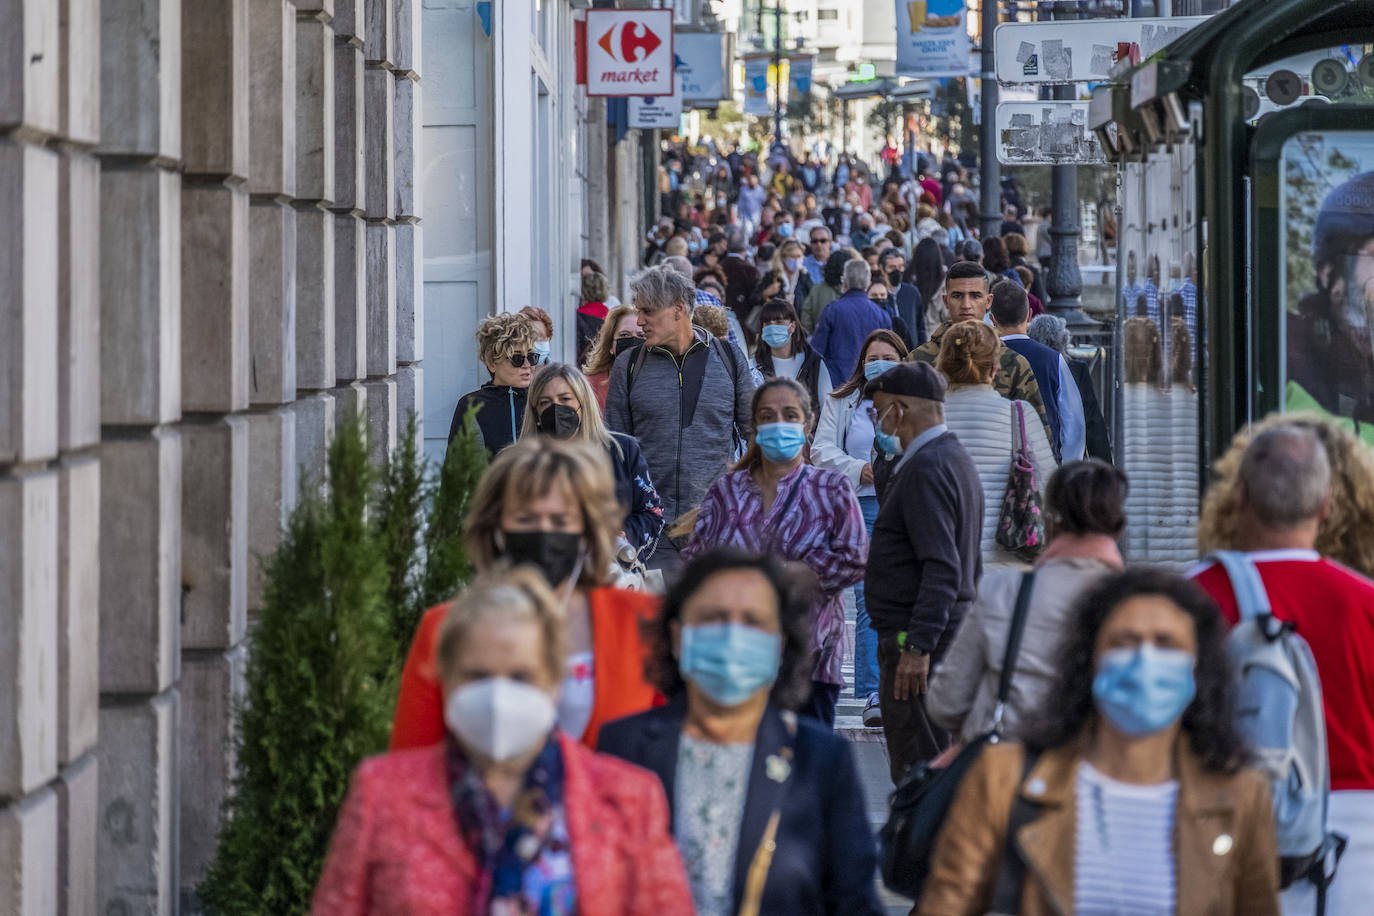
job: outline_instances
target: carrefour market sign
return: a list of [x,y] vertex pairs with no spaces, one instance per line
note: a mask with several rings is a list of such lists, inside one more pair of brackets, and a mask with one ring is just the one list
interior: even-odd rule
[[671,96],[675,88],[672,10],[614,10],[594,9],[586,13],[587,90],[590,96]]

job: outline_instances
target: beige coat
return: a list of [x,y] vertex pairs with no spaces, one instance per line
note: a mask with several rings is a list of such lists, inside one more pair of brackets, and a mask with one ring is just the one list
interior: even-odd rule
[[[1017,912],[1022,916],[1073,916],[1075,889],[1075,781],[1083,749],[1081,741],[1045,752],[1022,780],[1024,752],[1019,744],[989,745],[964,777],[937,841],[923,895],[913,912],[920,916],[973,916],[987,912],[1007,840],[1006,829],[1014,799],[1018,794],[1039,808],[1038,816],[1017,831],[1015,842],[1028,867]],[[1179,787],[1173,841],[1176,876],[1175,913],[1179,916],[1278,916],[1278,860],[1269,785],[1259,772],[1247,769],[1231,775],[1206,772],[1181,737],[1175,751]]]
[[[977,599],[931,679],[925,702],[926,711],[936,723],[967,741],[990,729],[1005,648],[1022,572],[1009,568],[989,569],[981,580]],[[1021,726],[1043,701],[1059,672],[1058,655],[1067,637],[1076,600],[1085,589],[1116,569],[1099,559],[1064,557],[1044,560],[1034,583],[1026,624],[1005,711],[1002,734],[1011,741],[1021,738]]]

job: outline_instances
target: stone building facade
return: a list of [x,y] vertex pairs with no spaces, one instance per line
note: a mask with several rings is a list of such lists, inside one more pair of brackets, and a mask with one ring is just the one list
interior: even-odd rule
[[410,412],[421,412],[422,306],[419,183],[421,0],[10,0],[0,43],[0,358],[0,914],[166,914],[196,910],[193,889],[213,854],[220,804],[232,773],[230,700],[242,686],[247,626],[258,598],[256,555],[272,550],[303,471],[318,472],[335,419],[352,410],[364,413],[374,454],[392,447]]

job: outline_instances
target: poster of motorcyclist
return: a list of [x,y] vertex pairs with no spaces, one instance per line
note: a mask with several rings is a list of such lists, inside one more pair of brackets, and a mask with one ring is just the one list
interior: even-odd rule
[[1349,419],[1363,439],[1374,444],[1374,133],[1333,132],[1297,135],[1287,142],[1282,163],[1283,221],[1283,294],[1286,307],[1286,370],[1285,407],[1289,410],[1315,410]]

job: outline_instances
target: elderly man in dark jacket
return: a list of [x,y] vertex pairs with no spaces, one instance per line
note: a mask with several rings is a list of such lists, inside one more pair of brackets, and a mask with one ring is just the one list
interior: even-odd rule
[[848,379],[853,373],[865,340],[875,329],[893,329],[893,317],[867,297],[867,291],[872,276],[868,264],[859,258],[846,262],[843,271],[844,292],[824,309],[809,342],[814,350],[821,355],[832,379]]
[[[683,513],[697,506],[708,488],[733,459],[736,442],[749,439],[754,384],[747,361],[737,348],[692,325],[695,290],[690,281],[668,265],[644,270],[630,285],[645,343],[619,354],[611,370],[604,417],[608,429],[637,437],[662,502],[663,515],[669,526]],[[650,566],[673,571],[677,565],[676,550],[668,538],[660,538]]]
[[[726,278],[726,306],[732,310],[743,326],[748,329],[750,297],[760,280],[759,270],[747,259],[747,241],[744,230],[739,227],[732,227],[725,235],[727,254],[719,265]],[[752,332],[745,330],[750,338],[748,343],[752,343]]]
[[964,447],[943,422],[943,404],[947,385],[943,376],[928,364],[908,361],[890,369],[866,385],[865,396],[873,398],[878,442],[885,452],[900,455],[886,500],[882,503],[872,533],[864,594],[870,621],[879,638],[880,703],[892,778],[897,784],[912,766],[935,757],[948,745],[948,735],[927,718],[922,700],[932,666],[942,658],[974,598],[982,571],[980,543],[985,500],[977,469]]

